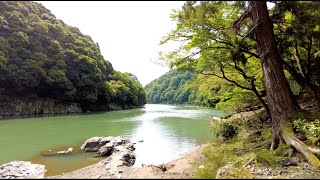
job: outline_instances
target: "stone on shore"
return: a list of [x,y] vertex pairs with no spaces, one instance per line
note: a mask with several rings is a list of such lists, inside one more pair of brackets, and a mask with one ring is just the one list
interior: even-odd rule
[[100,148],[97,152],[98,155],[102,156],[106,156],[111,154],[111,150],[113,149],[114,145],[115,144],[110,142],[106,144]]
[[107,136],[109,137],[93,137],[85,141],[83,145],[81,146],[81,150],[86,151],[93,151],[97,152],[98,155],[103,156],[107,156],[107,159],[101,161],[102,165],[107,169],[109,174],[115,178],[119,178],[122,176],[119,172],[119,171],[118,167],[123,166],[133,166],[135,162],[136,158],[135,154],[134,153],[135,148],[134,145],[136,143],[131,142],[130,140],[125,138],[119,137]]
[[44,178],[44,173],[45,175],[46,170],[44,165],[36,164],[31,164],[31,162],[21,161],[11,161],[11,162],[3,164],[0,167],[0,179],[35,179]]
[[82,145],[80,149],[86,152],[97,152],[101,147],[110,142],[113,138],[112,136],[107,136],[109,137],[93,137],[85,141],[83,145]]

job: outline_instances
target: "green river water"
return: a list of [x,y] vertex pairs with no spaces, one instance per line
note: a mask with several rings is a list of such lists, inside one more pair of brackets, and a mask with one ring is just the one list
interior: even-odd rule
[[[86,153],[79,151],[79,148],[85,140],[94,136],[121,136],[136,140],[143,140],[143,142],[135,144],[136,161],[134,166],[141,166],[142,163],[147,165],[152,163],[155,164],[167,162],[176,158],[181,154],[201,144],[214,141],[214,137],[210,131],[209,126],[209,120],[210,116],[222,117],[228,113],[210,108],[182,105],[177,106],[171,105],[164,105],[146,104],[144,108],[96,113],[90,113],[71,115],[40,117],[0,120],[0,164],[15,160],[23,160],[46,165],[47,171],[46,176],[55,175],[81,168],[104,159],[103,157],[97,157],[95,153]],[[56,149],[65,150],[69,147],[74,147],[74,152],[68,155],[45,156],[40,152]]]

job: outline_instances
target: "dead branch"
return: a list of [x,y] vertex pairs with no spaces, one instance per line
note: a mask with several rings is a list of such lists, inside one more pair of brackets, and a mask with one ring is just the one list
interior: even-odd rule
[[247,11],[243,14],[237,19],[233,22],[232,27],[233,29],[237,29],[240,24],[247,18],[250,16],[252,8],[250,7],[252,6],[249,6]]

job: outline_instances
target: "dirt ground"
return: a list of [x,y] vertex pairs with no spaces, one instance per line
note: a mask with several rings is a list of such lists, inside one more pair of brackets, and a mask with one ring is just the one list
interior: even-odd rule
[[110,163],[104,164],[105,160],[98,163],[75,171],[56,176],[46,177],[51,179],[55,178],[60,179],[70,179],[68,178],[80,179],[84,178],[85,179],[110,179],[108,178],[118,179],[122,178],[127,179],[150,178],[174,179],[189,178],[194,178],[196,167],[204,160],[203,150],[208,144],[203,144],[186,153],[183,154],[175,160],[164,164],[156,164],[145,167],[139,167],[115,166]]

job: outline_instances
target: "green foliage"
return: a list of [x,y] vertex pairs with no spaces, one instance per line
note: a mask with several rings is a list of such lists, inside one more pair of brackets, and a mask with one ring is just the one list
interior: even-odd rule
[[239,128],[239,124],[237,121],[233,120],[222,120],[220,121],[216,121],[212,124],[211,129],[211,130],[214,134],[217,137],[221,137],[225,140],[231,139],[232,138],[236,136],[238,132]]
[[157,79],[151,82],[144,87],[147,95],[147,103],[180,104],[191,104],[210,107],[214,107],[227,110],[232,111],[251,105],[257,105],[259,102],[251,91],[245,90],[232,86],[228,84],[222,79],[216,77],[208,76],[200,74],[196,75],[187,71],[186,72],[173,69],[168,72]]
[[[170,67],[175,67],[179,70],[185,70],[204,75],[208,79],[219,82],[220,87],[216,87],[216,83],[212,83],[200,89],[195,88],[194,94],[200,98],[192,98],[191,102],[199,104],[210,105],[212,101],[214,106],[218,103],[217,107],[235,110],[247,105],[256,105],[258,100],[253,92],[254,89],[261,93],[264,89],[262,81],[262,71],[254,39],[251,37],[243,38],[243,35],[249,32],[251,28],[248,21],[243,22],[245,28],[239,30],[239,34],[231,33],[230,28],[239,14],[243,13],[247,8],[244,1],[236,2],[202,1],[196,2],[186,2],[181,9],[175,11],[171,18],[177,22],[177,27],[162,39],[162,44],[172,41],[179,41],[183,42],[181,46],[175,50],[168,52],[160,52],[161,59],[169,63]],[[219,89],[219,92],[206,91],[210,89]],[[215,80],[220,78],[220,81]]]
[[231,112],[242,108],[243,107],[253,106],[258,105],[259,102],[257,100],[253,92],[236,87],[222,87],[225,88],[221,91],[225,91],[222,96],[222,101],[219,102],[216,107],[219,109],[225,109]]
[[317,119],[313,121],[308,121],[305,119],[302,120],[298,119],[299,120],[294,120],[293,123],[295,130],[297,131],[305,134],[307,138],[311,143],[315,143],[315,142],[319,141],[320,135],[320,121]]
[[39,3],[34,2],[14,1],[16,2],[0,1],[0,89],[2,89],[0,96],[16,97],[23,96],[36,96],[42,98],[48,97],[64,101],[71,101],[80,103],[84,110],[88,109],[92,110],[101,109],[111,103],[130,106],[140,106],[145,104],[145,96],[142,86],[134,75],[126,73],[115,72],[110,62],[104,59],[97,44],[93,42],[90,37],[81,33],[77,28],[69,26],[62,21],[55,18],[53,14]]
[[[171,19],[177,22],[176,28],[162,38],[161,45],[172,41],[176,41],[181,42],[181,47],[165,52],[160,52],[160,58],[170,66],[178,69],[192,72],[198,74],[203,74],[217,78],[224,79],[224,85],[231,87],[220,87],[222,90],[212,96],[211,93],[206,93],[204,89],[209,90],[211,86],[215,86],[215,84],[208,84],[206,89],[192,88],[190,103],[208,106],[212,106],[211,102],[213,101],[217,108],[228,109],[232,111],[239,109],[242,106],[253,106],[259,103],[253,90],[256,89],[262,97],[265,95],[264,87],[262,81],[263,77],[259,54],[254,36],[253,25],[248,18],[241,22],[241,26],[232,29],[234,21],[247,10],[248,3],[245,1],[232,1],[228,2],[214,1],[197,1],[193,2],[186,2],[180,9],[174,10]],[[274,30],[280,53],[286,65],[284,67],[289,71],[286,75],[293,93],[297,95],[301,92],[301,88],[296,82],[300,76],[300,85],[305,82],[316,84],[320,84],[319,54],[320,20],[319,2],[305,1],[281,1],[274,4],[274,8],[270,10],[271,17],[274,24]],[[307,11],[304,9],[312,9]]]
[[315,1],[281,1],[275,5],[271,12],[271,17],[274,23],[274,30],[278,44],[278,47],[283,60],[290,64],[294,71],[302,75],[307,78],[305,80],[315,84],[319,84],[320,80],[319,60],[318,57],[320,38],[320,28],[319,30],[320,19],[319,2]]

